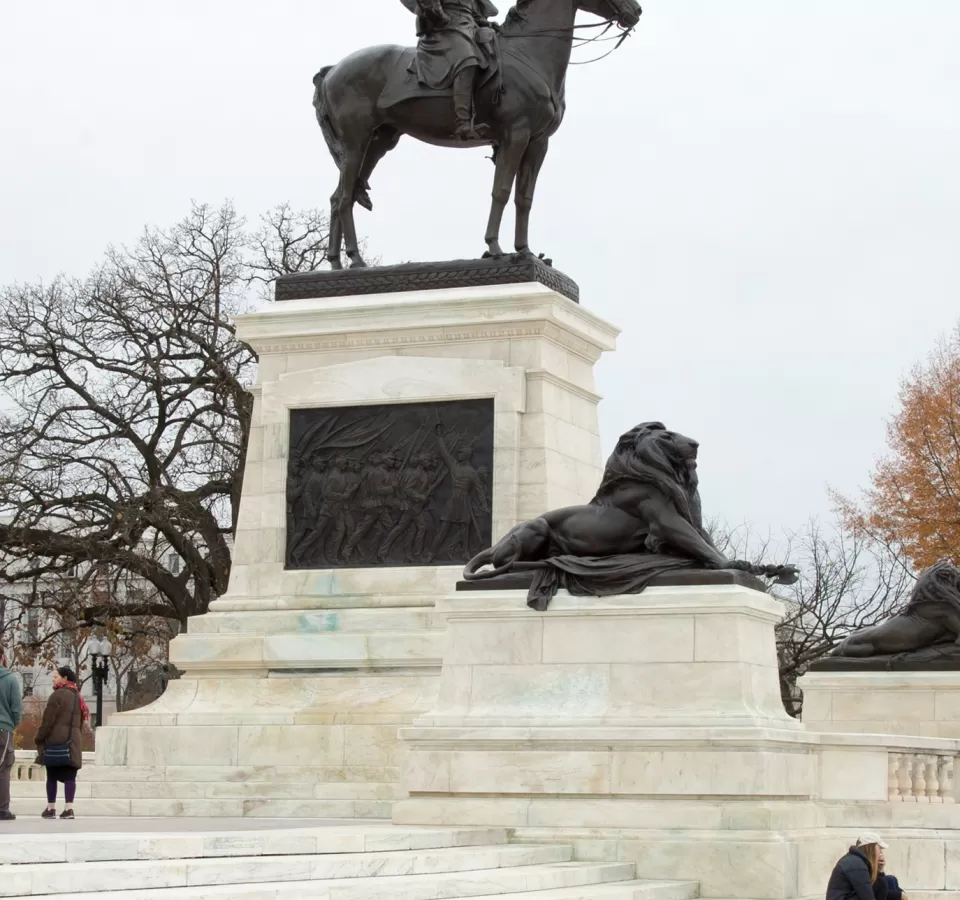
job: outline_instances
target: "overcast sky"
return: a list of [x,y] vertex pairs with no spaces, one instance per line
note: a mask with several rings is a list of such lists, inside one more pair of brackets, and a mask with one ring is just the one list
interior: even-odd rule
[[[622,327],[619,349],[598,366],[604,447],[637,421],[658,418],[700,440],[704,512],[766,528],[801,525],[811,514],[829,515],[828,485],[849,492],[866,483],[895,403],[899,379],[960,316],[960,4],[955,0],[724,0],[648,0],[637,34],[607,61],[570,71],[567,117],[544,167],[532,224],[531,243],[581,284],[583,306]],[[229,197],[250,217],[284,200],[301,207],[325,205],[337,178],[313,116],[311,78],[318,69],[369,43],[413,41],[413,19],[397,0],[164,0],[34,0],[4,4],[0,53],[1,141],[0,283],[87,272],[108,244],[133,241],[144,224],[168,225],[185,215],[192,198],[216,204]],[[483,151],[440,151],[407,139],[378,169],[373,182],[376,213],[358,212],[358,227],[384,261],[469,257],[480,254],[493,170]],[[512,213],[503,234],[512,238]]]

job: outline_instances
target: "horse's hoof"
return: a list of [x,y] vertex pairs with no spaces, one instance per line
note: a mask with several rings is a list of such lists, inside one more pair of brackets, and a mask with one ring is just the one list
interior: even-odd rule
[[343,267],[341,261],[338,259],[329,259],[328,261],[330,265],[331,270],[336,271],[340,271]]
[[367,268],[368,266],[362,258],[359,258],[351,261],[350,268]]

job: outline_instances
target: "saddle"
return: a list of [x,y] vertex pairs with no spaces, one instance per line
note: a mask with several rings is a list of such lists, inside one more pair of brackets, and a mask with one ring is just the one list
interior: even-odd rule
[[[378,109],[388,109],[402,102],[433,97],[453,97],[453,88],[435,89],[424,86],[419,82],[416,71],[416,48],[405,48],[397,57],[394,70],[378,100]],[[482,70],[476,86],[477,91],[488,84],[494,79],[500,77],[501,65],[499,46],[499,38],[491,29],[490,34],[495,49],[486,68]]]

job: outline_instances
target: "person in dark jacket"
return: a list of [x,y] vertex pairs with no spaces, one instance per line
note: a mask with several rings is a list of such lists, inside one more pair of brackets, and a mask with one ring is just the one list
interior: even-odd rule
[[6,668],[7,662],[4,651],[0,648],[0,821],[13,821],[16,817],[10,810],[11,800],[10,786],[11,775],[15,760],[14,741],[14,732],[22,719],[22,689],[18,679]]
[[877,833],[867,832],[860,835],[855,846],[851,847],[846,855],[840,859],[834,868],[827,885],[826,900],[889,900],[887,883],[881,874],[884,861],[884,851],[888,846]]
[[42,815],[46,819],[56,819],[57,783],[64,783],[66,805],[60,819],[75,819],[73,804],[75,797],[77,772],[82,768],[82,731],[84,722],[90,719],[89,710],[78,689],[74,672],[66,667],[60,667],[53,678],[54,690],[47,703],[40,726],[36,735],[38,754],[42,755],[46,746],[69,745],[70,765],[47,765],[47,806]]
[[[879,878],[885,881],[887,890],[887,900],[908,900],[907,896],[903,892],[896,877],[881,871]],[[878,894],[878,900],[880,899]]]

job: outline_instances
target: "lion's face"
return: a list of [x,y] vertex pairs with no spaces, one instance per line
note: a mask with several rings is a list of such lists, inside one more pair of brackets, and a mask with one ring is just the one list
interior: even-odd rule
[[660,421],[640,424],[620,438],[617,448],[618,453],[631,453],[641,460],[669,465],[679,472],[693,472],[696,468],[699,443],[693,439],[674,431],[669,431]]
[[678,433],[664,430],[660,436],[661,445],[665,444],[669,455],[682,462],[690,469],[695,468],[698,454],[699,443],[691,438]]

